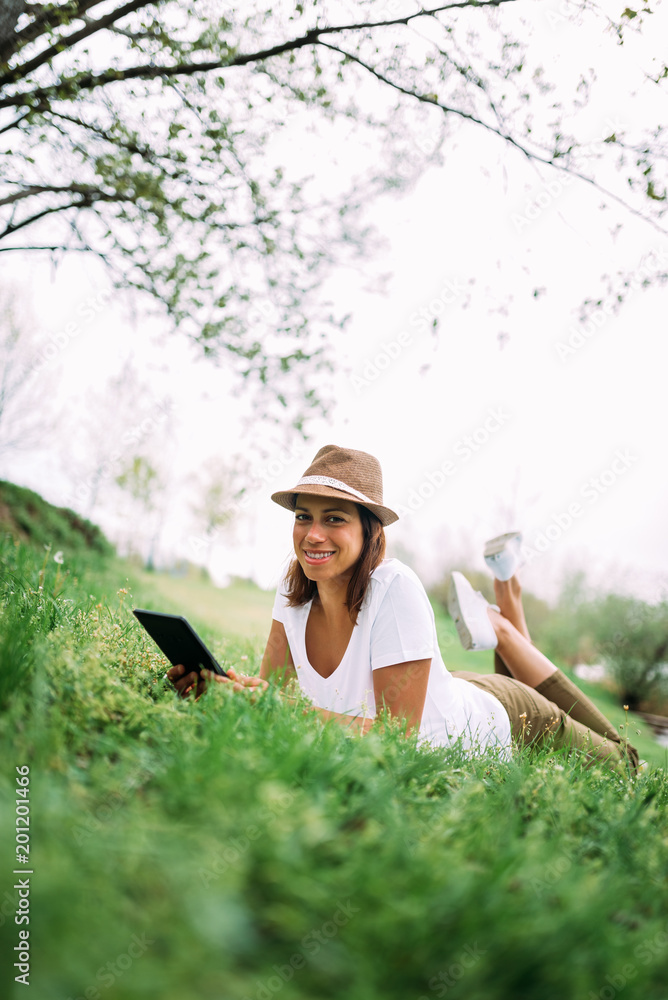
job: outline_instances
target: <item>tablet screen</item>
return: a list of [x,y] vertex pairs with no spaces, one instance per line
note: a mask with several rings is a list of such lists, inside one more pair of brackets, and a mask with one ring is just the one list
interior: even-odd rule
[[180,616],[150,611],[143,609],[134,609],[133,613],[165,655],[172,665],[182,664],[188,672],[194,670],[199,672],[202,668],[211,670],[220,675],[226,676],[225,672],[220,666],[186,619]]

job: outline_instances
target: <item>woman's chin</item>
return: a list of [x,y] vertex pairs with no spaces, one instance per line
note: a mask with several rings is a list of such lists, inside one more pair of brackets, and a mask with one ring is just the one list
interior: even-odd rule
[[328,575],[325,570],[325,567],[314,566],[311,564],[306,564],[301,566],[308,580],[321,581],[326,579]]
[[338,575],[333,559],[324,560],[320,563],[312,562],[305,559],[298,559],[306,578],[314,582],[323,582]]

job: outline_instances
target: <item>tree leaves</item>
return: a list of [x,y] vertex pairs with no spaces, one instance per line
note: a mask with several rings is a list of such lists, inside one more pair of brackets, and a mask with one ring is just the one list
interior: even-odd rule
[[[7,5],[0,27],[0,156],[1,210],[0,249],[47,245],[60,254],[75,250],[99,255],[113,270],[115,283],[158,300],[174,324],[245,378],[284,396],[307,395],[307,380],[323,361],[322,334],[332,343],[339,328],[320,299],[319,288],[333,263],[363,254],[367,238],[358,210],[378,192],[405,185],[424,168],[456,121],[483,128],[534,161],[581,169],[587,155],[563,124],[564,112],[554,107],[549,125],[538,128],[524,107],[552,99],[552,83],[533,57],[527,41],[506,30],[501,10],[507,1],[446,4],[396,17],[380,0],[348,14],[335,4],[277,4],[268,9],[251,2],[236,10],[200,0],[165,0],[161,2],[72,0],[32,6],[19,18],[17,5]],[[353,125],[352,140],[373,151],[365,171],[337,178],[337,189],[320,184],[312,162],[296,162],[281,136],[316,134],[323,165],[331,158],[331,140],[340,121]],[[662,212],[666,194],[636,171],[628,181],[656,214]],[[659,134],[645,146],[644,160],[654,164],[664,144]],[[650,9],[625,9],[620,24]],[[601,142],[619,146],[616,133]]]

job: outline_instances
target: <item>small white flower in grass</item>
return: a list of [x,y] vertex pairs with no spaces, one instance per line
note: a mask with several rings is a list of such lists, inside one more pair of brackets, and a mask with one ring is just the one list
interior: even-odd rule
[[60,550],[54,554],[53,559],[57,564],[61,565],[64,561],[64,557],[63,552]]

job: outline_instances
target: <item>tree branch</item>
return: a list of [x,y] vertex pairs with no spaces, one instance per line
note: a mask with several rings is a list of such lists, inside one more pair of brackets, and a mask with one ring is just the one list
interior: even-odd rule
[[7,62],[15,52],[19,51],[23,45],[34,40],[50,28],[56,28],[62,24],[65,17],[70,16],[74,19],[82,17],[87,10],[105,1],[103,0],[72,0],[72,2],[40,11],[26,27],[17,32],[0,47],[0,62]]
[[155,40],[155,36],[149,32],[135,32],[116,26],[109,29],[112,33],[120,35],[129,39],[134,42],[147,41]]
[[481,126],[504,140],[524,155],[529,161],[538,162],[582,180],[596,188],[601,193],[617,202],[632,214],[649,223],[663,235],[668,234],[668,230],[663,229],[656,221],[629,205],[624,199],[600,185],[596,180],[567,165],[559,163],[558,159],[544,156],[527,148],[505,132],[467,112],[447,106],[430,96],[421,95],[391,80],[355,55],[326,42],[320,42],[319,44],[336,52],[359,65],[381,82],[410,97],[438,108],[447,113],[456,115]]
[[20,106],[46,100],[57,95],[59,87],[65,82],[74,86],[79,90],[91,90],[109,83],[135,79],[154,79],[158,77],[186,76],[246,65],[264,60],[309,46],[317,44],[322,36],[337,33],[403,25],[418,17],[431,16],[449,9],[471,7],[496,7],[503,3],[511,3],[515,0],[462,0],[460,2],[448,4],[385,21],[355,23],[346,25],[326,26],[310,29],[302,36],[253,53],[239,54],[231,59],[163,66],[145,64],[125,69],[111,70],[98,74],[86,73],[57,84],[22,93],[0,101],[0,107]]
[[379,81],[398,91],[419,101],[438,108],[447,113],[456,115],[481,126],[513,145],[529,159],[538,159],[547,164],[554,165],[553,161],[541,157],[526,149],[511,136],[492,125],[469,113],[443,104],[432,96],[422,95],[392,80],[355,55],[327,42],[320,42],[322,46],[338,53],[346,59],[356,63],[372,75]]
[[[24,198],[29,197],[35,194],[47,193],[67,193],[89,195],[97,193],[105,197],[103,192],[99,192],[99,189],[89,185],[77,184],[65,185],[67,186],[47,185],[32,185],[5,198],[0,200],[0,207],[6,205],[12,204]],[[18,183],[9,181],[9,183]]]
[[[125,149],[140,156],[147,162],[157,166],[174,179],[185,171],[177,169],[172,173],[166,170],[165,165],[158,162],[164,159],[173,166],[174,162],[169,156],[161,155],[146,147],[130,141],[125,140],[117,136],[110,136],[108,131],[70,115],[49,108],[45,113],[52,118],[56,118],[78,126],[96,135],[115,146]],[[60,129],[54,122],[54,127],[62,134],[66,134],[64,129]]]
[[0,87],[14,82],[25,77],[66,49],[71,47],[78,42],[110,26],[117,20],[145,6],[145,0],[131,0],[118,9],[97,20],[87,20],[85,26],[80,30],[59,39],[57,43],[46,49],[28,62],[15,67],[3,76],[0,76]]
[[[81,184],[73,184],[65,186],[47,185],[32,185],[0,200],[0,207],[12,204],[34,195],[46,193],[63,194],[79,194],[83,196],[80,200],[61,206],[52,206],[47,212],[67,211],[71,208],[91,207],[95,202],[118,202],[129,201],[134,203],[134,196],[124,197],[117,194],[108,194],[95,187]],[[216,224],[216,228],[222,230],[230,230],[243,229],[250,227],[258,227],[274,221],[272,217],[256,215],[252,219],[242,222],[221,222]],[[15,226],[7,225],[4,232],[0,234],[0,240],[41,217],[37,215]],[[185,217],[190,221],[195,222],[199,221],[197,217],[185,212]]]
[[124,198],[117,195],[108,195],[98,191],[94,198],[87,195],[66,205],[52,206],[22,221],[16,225],[7,225],[4,231],[0,235],[0,241],[25,227],[32,224],[49,215],[58,212],[64,212],[73,209],[89,208],[98,202],[114,202],[119,203],[125,201],[134,201],[134,198]]
[[30,114],[30,110],[20,116],[16,119],[0,129],[0,135],[12,129],[18,127]]
[[36,246],[32,244],[28,246],[12,246],[0,247],[0,252],[21,251],[59,251],[68,252],[72,251],[85,252],[93,252],[90,247],[74,247],[66,245]]

